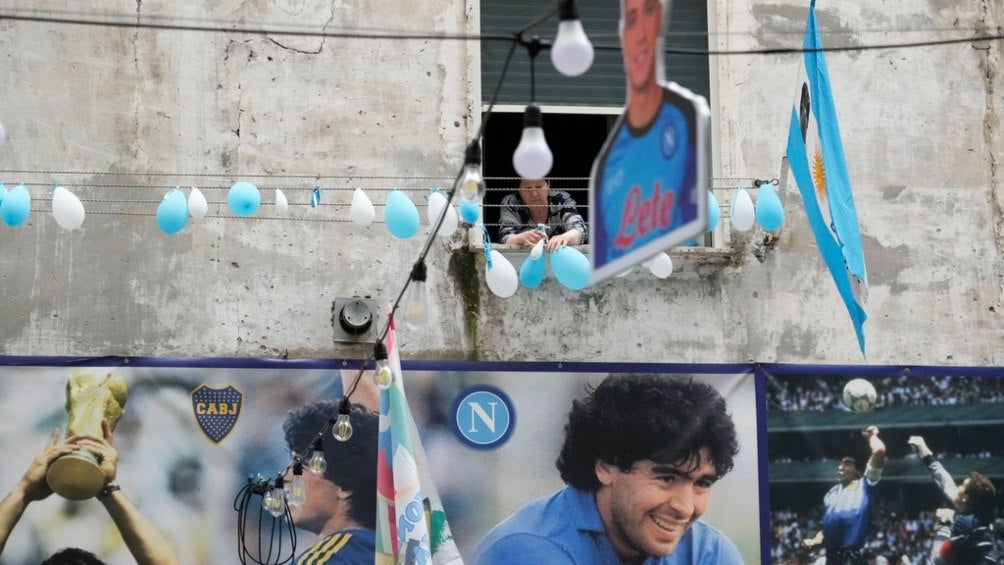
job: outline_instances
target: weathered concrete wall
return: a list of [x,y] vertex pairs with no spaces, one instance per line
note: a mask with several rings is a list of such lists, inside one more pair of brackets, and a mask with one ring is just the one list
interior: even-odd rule
[[[332,342],[331,303],[338,296],[369,295],[386,305],[396,297],[429,229],[408,240],[395,240],[379,223],[360,229],[345,218],[351,187],[364,185],[378,205],[396,185],[409,190],[417,203],[424,189],[449,183],[460,163],[463,146],[478,126],[478,76],[469,62],[477,47],[461,41],[383,40],[100,27],[0,20],[1,119],[10,133],[0,155],[5,183],[30,182],[36,208],[25,226],[0,229],[0,295],[4,300],[0,352],[13,355],[117,355],[279,357],[365,357],[370,347]],[[829,53],[828,60],[860,220],[871,287],[868,332],[868,363],[995,364],[1002,363],[1002,213],[1001,44],[997,42]],[[569,291],[553,280],[504,300],[491,295],[483,281],[483,261],[463,248],[463,236],[436,242],[429,257],[432,322],[423,332],[400,332],[405,357],[436,359],[708,362],[756,361],[862,363],[849,319],[819,257],[793,184],[788,185],[784,234],[765,252],[737,235],[737,255],[730,261],[677,261],[677,273],[663,282],[641,270],[583,292]],[[719,178],[778,177],[798,59],[796,55],[714,57]],[[270,27],[285,23],[332,31],[365,29],[454,32],[472,29],[476,9],[459,2],[237,2],[171,3],[89,2],[97,13]],[[861,1],[819,4],[817,11],[826,46],[855,46],[964,36],[976,30],[1000,34],[1004,11],[999,2],[879,3]],[[718,1],[713,46],[724,51],[797,46],[804,32],[805,2]],[[202,187],[212,203],[210,216],[169,237],[157,230],[152,214],[164,193],[176,184]],[[256,218],[233,219],[225,205],[228,184],[243,178],[284,190],[296,204],[288,220],[279,219],[265,206]],[[63,232],[46,212],[45,189],[62,182],[84,200],[89,215],[80,231]],[[314,184],[328,186],[321,209],[304,205]],[[63,3],[18,1],[11,8],[63,10]]]

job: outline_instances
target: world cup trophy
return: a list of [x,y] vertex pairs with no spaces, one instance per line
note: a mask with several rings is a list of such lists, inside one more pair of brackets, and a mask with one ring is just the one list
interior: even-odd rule
[[[86,435],[99,438],[103,437],[102,421],[107,419],[110,429],[114,429],[122,415],[128,392],[126,382],[120,375],[110,373],[100,382],[92,375],[76,372],[69,378],[66,388],[66,410],[69,417],[66,434],[67,438],[77,435]],[[69,500],[83,500],[96,496],[104,486],[104,479],[98,459],[90,452],[82,449],[62,456],[51,464],[45,478],[52,491]]]

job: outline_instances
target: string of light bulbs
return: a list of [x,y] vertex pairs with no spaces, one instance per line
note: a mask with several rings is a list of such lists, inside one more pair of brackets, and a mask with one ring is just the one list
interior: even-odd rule
[[[561,0],[543,15],[513,34],[512,43],[499,77],[494,93],[475,136],[465,149],[464,162],[448,192],[443,198],[445,202],[437,220],[407,278],[391,307],[370,356],[364,361],[339,402],[337,414],[331,416],[318,432],[309,446],[302,451],[296,451],[287,466],[275,476],[270,485],[266,478],[249,479],[246,492],[252,493],[237,502],[239,512],[245,512],[255,493],[262,496],[262,508],[276,519],[283,517],[292,525],[292,517],[289,507],[304,503],[307,495],[302,482],[303,462],[306,461],[309,472],[322,475],[328,464],[324,456],[323,447],[324,438],[330,432],[336,441],[349,441],[353,432],[350,415],[351,399],[372,360],[375,385],[381,390],[386,390],[394,384],[394,375],[389,366],[385,341],[406,293],[412,290],[404,309],[404,318],[412,324],[419,324],[425,319],[426,297],[425,281],[427,274],[425,260],[447,216],[450,203],[459,192],[461,215],[471,223],[476,223],[481,214],[480,207],[486,192],[486,184],[481,172],[481,157],[480,140],[484,132],[485,124],[490,118],[511,60],[525,32],[544,21],[562,6],[561,13],[563,18],[575,11],[568,8],[575,0]],[[291,489],[286,490],[283,476],[292,471]],[[246,538],[241,537],[240,544],[242,560],[247,552]]]

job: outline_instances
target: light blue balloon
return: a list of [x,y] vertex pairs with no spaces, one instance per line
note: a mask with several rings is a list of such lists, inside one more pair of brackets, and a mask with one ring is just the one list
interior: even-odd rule
[[158,207],[156,214],[156,221],[159,228],[167,234],[175,234],[181,231],[187,223],[189,215],[187,199],[184,193],[180,190],[176,188],[168,193]]
[[256,186],[246,181],[240,181],[232,185],[229,190],[227,200],[230,208],[235,215],[240,216],[249,216],[255,213],[259,206],[261,201],[260,192]]
[[755,211],[756,220],[764,231],[773,231],[778,229],[783,225],[784,213],[780,199],[770,184],[764,184],[759,187],[759,191],[756,202]]
[[481,212],[479,204],[476,202],[462,200],[459,205],[459,212],[462,220],[469,224],[475,224],[480,217]]
[[420,217],[417,208],[404,191],[394,190],[388,195],[385,208],[385,221],[388,231],[395,237],[399,239],[406,239],[412,237],[419,229]]
[[520,267],[519,276],[520,283],[527,288],[537,288],[541,283],[545,275],[545,262],[543,256],[535,260],[532,257],[528,256]]
[[708,226],[706,231],[709,232],[713,231],[716,227],[720,219],[720,214],[721,212],[719,203],[712,190],[708,190]]
[[30,195],[25,185],[20,184],[5,195],[0,203],[0,216],[6,224],[12,227],[16,227],[20,225],[28,218],[31,207],[31,200]]
[[578,249],[570,247],[561,247],[550,254],[550,265],[553,272],[558,281],[567,287],[574,290],[579,290],[588,286],[590,266],[589,261]]

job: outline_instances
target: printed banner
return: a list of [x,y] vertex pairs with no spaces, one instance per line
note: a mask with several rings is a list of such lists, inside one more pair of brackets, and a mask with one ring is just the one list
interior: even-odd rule
[[[385,392],[384,423],[379,424],[381,399],[367,372],[352,401],[370,410],[368,420],[356,419],[354,438],[372,437],[372,448],[328,459],[325,474],[305,473],[306,501],[292,511],[298,527],[295,554],[352,556],[364,561],[386,546],[393,562],[487,563],[509,560],[515,539],[524,556],[546,556],[552,545],[583,560],[616,561],[630,544],[603,536],[586,554],[567,528],[604,533],[606,516],[620,516],[617,528],[636,532],[646,551],[692,556],[713,549],[714,562],[811,563],[823,557],[829,543],[852,544],[868,562],[911,563],[942,548],[956,525],[978,531],[993,518],[954,502],[965,479],[969,497],[992,488],[997,493],[988,506],[1000,516],[1004,469],[1004,393],[1004,368],[723,365],[548,364],[419,362],[395,370],[395,388]],[[0,366],[0,455],[5,463],[0,485],[5,505],[48,442],[62,443],[68,426],[78,433],[100,438],[102,419],[116,420],[110,443],[117,455],[116,497],[126,496],[184,564],[238,563],[235,497],[251,476],[276,477],[317,430],[293,431],[293,414],[309,415],[318,429],[333,415],[310,407],[334,407],[358,370],[306,366],[301,362],[249,368],[179,366],[179,359],[131,361],[100,366]],[[54,493],[25,505],[0,554],[0,565],[35,565],[65,547],[81,547],[112,565],[136,563],[104,505],[92,497],[74,501]],[[866,507],[857,528],[829,530],[826,508],[839,499],[845,508]],[[352,513],[353,525],[339,522],[334,533],[323,529],[345,500],[358,501],[368,511]],[[271,516],[251,508],[245,538],[251,552],[270,550],[256,545],[259,517],[271,528]],[[380,468],[377,429],[400,434]],[[953,541],[953,550],[982,547],[978,536]],[[323,436],[326,453],[344,446],[327,431]],[[544,500],[561,507],[561,518],[549,518]],[[379,481],[378,468],[393,478],[394,491]],[[836,499],[844,479],[859,487]],[[597,453],[613,464],[580,464]],[[107,458],[113,453],[99,443],[90,444]],[[393,364],[401,363],[391,341]]]

